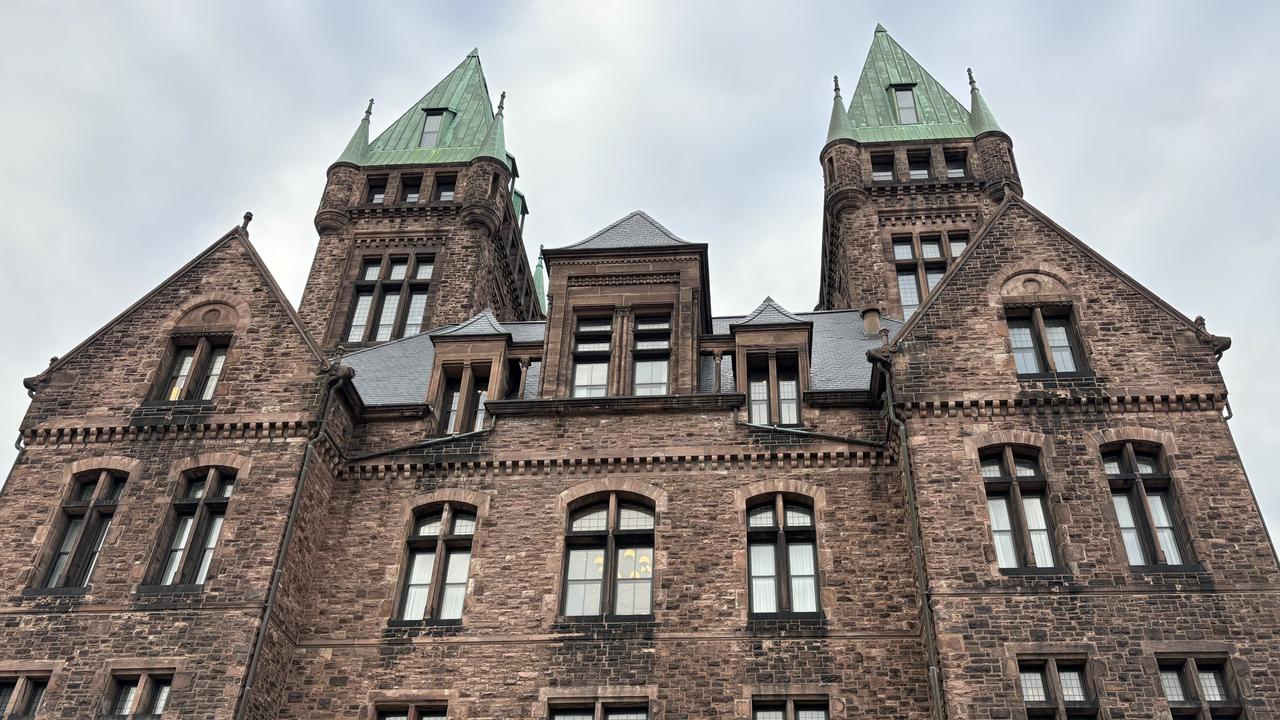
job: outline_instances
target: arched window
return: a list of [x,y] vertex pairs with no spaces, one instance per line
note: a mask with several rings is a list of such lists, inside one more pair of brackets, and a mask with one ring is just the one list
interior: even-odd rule
[[126,483],[126,475],[108,470],[94,470],[75,475],[69,496],[63,503],[58,524],[59,530],[53,556],[39,585],[45,588],[82,588],[87,585],[95,566]]
[[774,493],[755,497],[748,505],[747,521],[750,585],[750,610],[752,615],[761,616],[818,614],[819,610],[815,524],[812,506],[807,498]]
[[980,465],[987,498],[987,506],[999,568],[1006,569],[1056,567],[1055,555],[1046,497],[1046,483],[1035,450],[1005,445],[982,449],[980,456]]
[[212,302],[197,307],[185,313],[179,320],[172,333],[169,348],[163,364],[164,370],[159,376],[151,396],[151,400],[167,402],[194,401],[199,402],[212,400],[223,375],[238,315],[237,311],[226,303]]
[[398,620],[413,622],[426,621],[455,622],[461,619],[468,581],[472,550],[472,541],[477,525],[476,509],[469,505],[453,502],[427,506],[416,514],[411,534],[407,540],[407,560]]
[[157,585],[202,585],[208,577],[212,561],[223,525],[229,500],[233,494],[236,482],[236,472],[233,468],[208,467],[192,470],[185,474],[179,486],[178,496],[172,501],[172,511],[168,541],[159,555],[154,578]]
[[1186,544],[1181,537],[1176,517],[1173,490],[1166,460],[1157,446],[1123,442],[1102,448],[1103,464],[1107,475],[1127,557],[1131,567],[1159,564],[1184,565]]
[[646,501],[610,492],[606,497],[596,496],[570,513],[566,539],[563,615],[573,617],[610,616],[644,616],[652,613],[652,595],[655,515],[652,506]]

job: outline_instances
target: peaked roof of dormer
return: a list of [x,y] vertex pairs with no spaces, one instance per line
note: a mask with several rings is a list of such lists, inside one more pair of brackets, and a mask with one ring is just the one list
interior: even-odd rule
[[636,210],[583,240],[558,250],[583,250],[696,245],[678,237],[643,211]]
[[[962,105],[878,24],[855,91],[851,100],[848,113],[855,139],[862,142],[910,141],[973,137],[969,111]],[[899,124],[890,88],[899,85],[913,86],[919,123]]]
[[488,336],[501,335],[507,335],[511,333],[498,320],[491,309],[486,309],[465,322],[447,329],[433,333],[436,338]]
[[772,326],[793,324],[811,326],[813,322],[801,318],[785,309],[768,295],[760,305],[753,311],[741,320],[731,323],[730,328],[757,326]]
[[[497,159],[511,165],[513,158],[507,153],[501,137],[502,129],[494,113],[477,49],[473,49],[459,65],[369,144],[363,153],[358,153],[349,145],[342,158],[361,155],[360,166],[413,165],[469,162],[479,156],[497,153]],[[432,147],[421,147],[422,133],[428,109],[445,111],[438,142]],[[352,143],[356,143],[361,133],[359,129]]]

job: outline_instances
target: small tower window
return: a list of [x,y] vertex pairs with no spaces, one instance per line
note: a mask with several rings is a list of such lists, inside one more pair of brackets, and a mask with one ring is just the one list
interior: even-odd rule
[[871,155],[872,169],[872,178],[873,182],[888,182],[894,180],[894,158],[892,153],[876,153]]
[[930,151],[926,150],[914,151],[908,153],[909,176],[911,180],[926,180],[931,178],[931,156]]
[[408,203],[417,203],[420,198],[420,194],[422,179],[422,175],[407,175],[402,177],[401,198],[401,202]]
[[945,150],[944,154],[948,178],[953,179],[959,179],[967,177],[967,152],[961,148],[954,150]]
[[435,185],[434,200],[437,202],[452,202],[454,199],[457,176],[450,174],[448,175],[440,175],[436,177]]
[[368,183],[367,202],[371,204],[383,204],[385,201],[387,182],[387,178],[370,178]]
[[444,111],[440,110],[427,110],[426,112],[420,146],[424,148],[431,148],[438,145],[443,122]]
[[915,102],[913,88],[909,87],[898,87],[893,89],[893,93],[898,116],[898,120],[899,124],[915,124],[919,122],[919,119]]

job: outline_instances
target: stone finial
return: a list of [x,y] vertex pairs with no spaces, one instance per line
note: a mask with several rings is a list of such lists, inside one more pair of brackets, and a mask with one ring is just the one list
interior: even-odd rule
[[505,98],[507,94],[504,90],[500,94],[500,99],[497,110],[497,113],[500,114],[504,112]]
[[368,119],[371,117],[372,110],[374,102],[374,99],[370,97],[367,108],[365,112],[365,118]]
[[841,92],[840,88],[838,74],[833,76],[834,87],[834,91],[835,95],[839,96]]
[[246,211],[243,217],[243,222],[241,228],[246,231],[250,223],[253,218],[252,212]]
[[967,68],[968,81],[971,89],[976,89],[976,81],[973,72],[971,68]]

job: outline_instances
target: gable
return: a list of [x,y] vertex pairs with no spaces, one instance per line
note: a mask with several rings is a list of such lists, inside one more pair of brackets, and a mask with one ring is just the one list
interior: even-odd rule
[[230,339],[224,370],[213,400],[201,409],[206,414],[246,414],[302,412],[314,405],[318,366],[323,358],[240,227],[234,229],[35,378],[26,381],[35,392],[23,428],[77,421],[127,422],[160,411],[148,398],[165,367],[176,330],[191,334],[214,333]]
[[[1096,396],[1139,394],[1143,388],[1163,388],[1158,392],[1225,392],[1214,355],[1224,339],[1214,338],[1026,202],[1015,196],[1002,205],[927,301],[898,334],[893,346],[895,381],[904,393],[967,393],[1007,397],[1061,390]],[[1088,370],[1079,376],[1031,380],[1018,378],[1009,344],[1006,319],[1009,308],[1036,306],[1069,307]]]

